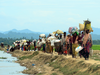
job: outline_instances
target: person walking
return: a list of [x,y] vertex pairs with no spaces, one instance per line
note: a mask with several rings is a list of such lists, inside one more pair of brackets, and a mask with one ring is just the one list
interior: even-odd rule
[[79,33],[77,31],[73,33],[72,40],[72,58],[76,58],[76,56],[77,52],[75,50],[78,46],[78,40],[77,42]]
[[89,35],[89,30],[87,30],[89,29],[85,30],[85,34],[83,39],[83,43],[82,46],[84,47],[82,51],[80,52],[81,56],[82,54],[85,59],[86,60],[90,59],[89,58],[90,49],[92,46],[92,37],[90,33]]

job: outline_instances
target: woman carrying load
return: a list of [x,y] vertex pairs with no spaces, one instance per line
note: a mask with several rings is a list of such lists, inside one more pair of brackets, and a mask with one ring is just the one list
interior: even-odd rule
[[89,31],[88,28],[85,32],[84,39],[83,37],[83,42],[82,46],[84,47],[83,50],[80,51],[80,54],[84,56],[83,57],[86,59],[84,60],[88,60],[90,51],[89,51],[92,46],[92,38],[90,33],[89,35]]
[[83,42],[82,39],[84,36],[83,32],[81,34],[80,32],[78,38],[78,42],[81,46]]
[[72,58],[76,58],[76,56],[77,52],[75,50],[78,46],[78,40],[77,42],[79,33],[76,31],[71,35],[73,35],[71,39],[72,39]]

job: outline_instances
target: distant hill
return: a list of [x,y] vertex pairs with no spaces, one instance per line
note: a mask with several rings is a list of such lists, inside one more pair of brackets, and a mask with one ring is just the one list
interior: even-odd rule
[[[4,32],[2,33],[6,34],[10,32],[22,33],[33,33],[33,31],[27,29],[21,30],[12,29],[12,30]],[[41,33],[39,32],[34,32],[37,33]]]
[[[21,38],[26,37],[28,39],[35,38],[33,39],[38,39],[40,34],[44,33],[45,35],[46,33],[46,37],[49,33],[50,32],[34,32],[30,30],[26,29],[22,30],[18,30],[14,29],[9,31],[3,32],[0,33],[0,37],[5,38],[9,38],[7,37],[12,38]],[[92,34],[92,39],[95,40],[100,40],[100,28],[96,28],[92,27],[94,31],[95,32],[90,33]],[[68,35],[68,32],[67,33]]]
[[[22,38],[24,37],[28,39],[34,38],[32,39],[38,39],[40,34],[43,34],[39,32],[34,32],[27,29],[22,30],[18,30],[14,29],[12,30],[0,33],[0,37],[5,38],[9,38],[7,37],[12,38]],[[46,36],[48,35],[47,33]],[[45,33],[44,32],[44,34],[45,34]]]
[[92,27],[93,31],[92,33],[95,34],[100,35],[100,28],[96,28]]
[[39,34],[35,33],[21,33],[11,32],[11,31],[5,34],[1,33],[0,32],[0,37],[5,38],[9,38],[7,37],[12,38],[21,38],[26,37],[28,39],[34,38],[35,39],[39,38]]
[[94,34],[90,34],[92,35],[92,39],[95,40],[100,40],[100,35]]

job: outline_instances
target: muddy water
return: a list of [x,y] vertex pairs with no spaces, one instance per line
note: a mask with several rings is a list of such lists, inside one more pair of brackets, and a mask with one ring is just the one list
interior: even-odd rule
[[29,75],[27,74],[20,73],[25,69],[27,69],[25,67],[21,66],[20,65],[20,64],[13,62],[17,60],[17,58],[16,57],[12,57],[11,54],[5,53],[4,51],[0,51],[0,57],[6,57],[8,59],[0,59],[0,75]]

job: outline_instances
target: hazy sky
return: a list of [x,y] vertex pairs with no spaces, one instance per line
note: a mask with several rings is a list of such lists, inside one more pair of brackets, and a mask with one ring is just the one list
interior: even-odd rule
[[0,31],[7,31],[12,29],[16,29],[20,30],[25,29],[29,29],[33,31],[45,32],[49,32],[54,31],[58,29],[65,31],[67,31],[69,27],[74,26],[75,26],[79,27],[79,23],[83,23],[83,20],[86,20],[88,17],[92,24],[92,27],[100,28],[100,0],[0,0]]

